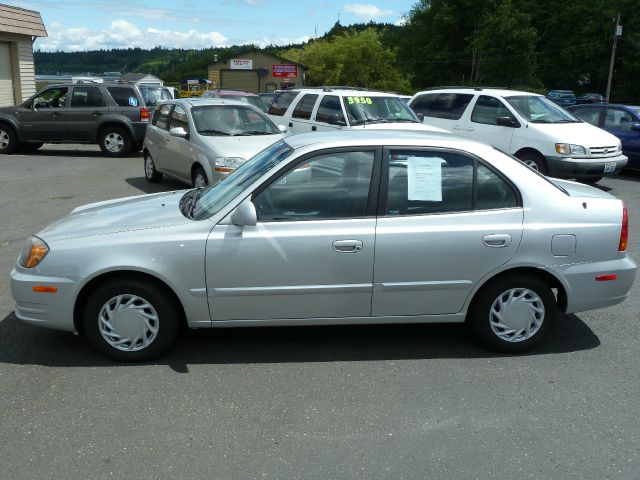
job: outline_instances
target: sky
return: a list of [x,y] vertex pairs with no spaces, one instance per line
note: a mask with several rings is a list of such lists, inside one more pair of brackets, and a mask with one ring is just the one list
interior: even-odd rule
[[172,0],[32,0],[24,1],[4,0],[7,4],[40,12],[49,36],[35,40],[34,49],[45,51],[72,51],[136,47],[148,49],[158,46],[170,48],[203,48],[250,44],[262,47],[272,44],[283,45],[302,42],[325,33],[339,20],[342,25],[372,21],[399,24],[418,0],[368,1],[363,2],[324,0]]

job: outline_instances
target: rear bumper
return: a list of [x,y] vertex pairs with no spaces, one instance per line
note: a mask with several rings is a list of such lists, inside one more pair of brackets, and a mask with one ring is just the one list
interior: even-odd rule
[[[560,278],[566,279],[567,285],[567,313],[574,313],[606,307],[620,303],[626,299],[634,282],[637,268],[636,264],[628,256],[620,259],[601,262],[585,263],[554,267],[553,269]],[[596,281],[597,275],[615,275],[617,279],[608,281]]]
[[[625,155],[621,154],[614,157],[586,158],[578,158],[549,156],[545,157],[549,171],[549,176],[560,178],[595,178],[617,174],[627,165],[628,159]],[[604,173],[605,165],[615,161],[615,171]]]

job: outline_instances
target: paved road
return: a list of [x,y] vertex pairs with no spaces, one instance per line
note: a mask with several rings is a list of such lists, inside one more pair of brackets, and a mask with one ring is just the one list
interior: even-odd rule
[[[401,326],[246,329],[187,332],[169,355],[148,365],[119,365],[100,358],[77,336],[20,325],[13,316],[7,277],[26,237],[79,204],[146,192],[183,188],[175,182],[150,187],[143,178],[141,158],[106,159],[93,147],[45,147],[37,155],[0,156],[0,473],[2,479],[88,478],[335,479],[636,479],[640,477],[640,298],[637,284],[629,300],[620,306],[564,318],[541,349],[524,356],[493,355],[479,348],[460,326]],[[601,187],[626,200],[631,214],[631,251],[637,262],[640,216],[640,175],[602,180]]]

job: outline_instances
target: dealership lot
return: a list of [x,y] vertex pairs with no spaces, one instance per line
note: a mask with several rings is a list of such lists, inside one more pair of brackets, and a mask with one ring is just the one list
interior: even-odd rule
[[[614,307],[567,317],[555,327],[542,347],[524,356],[495,355],[484,350],[462,333],[463,326],[402,326],[241,329],[186,332],[170,354],[148,365],[123,365],[107,362],[74,335],[26,327],[15,320],[7,276],[27,237],[78,205],[113,198],[185,187],[167,180],[151,185],[144,178],[141,156],[104,158],[96,146],[46,146],[36,154],[0,156],[0,397],[0,452],[6,478],[125,478],[321,478],[638,478],[640,425],[639,288],[636,283],[627,302]],[[640,175],[628,174],[600,182],[600,187],[625,200],[630,213],[630,255],[639,262]]]

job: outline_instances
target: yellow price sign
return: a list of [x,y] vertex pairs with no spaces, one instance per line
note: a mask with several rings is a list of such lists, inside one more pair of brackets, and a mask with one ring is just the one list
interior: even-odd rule
[[366,104],[370,105],[373,103],[371,98],[362,96],[363,97],[358,97],[348,96],[347,99],[348,104]]

